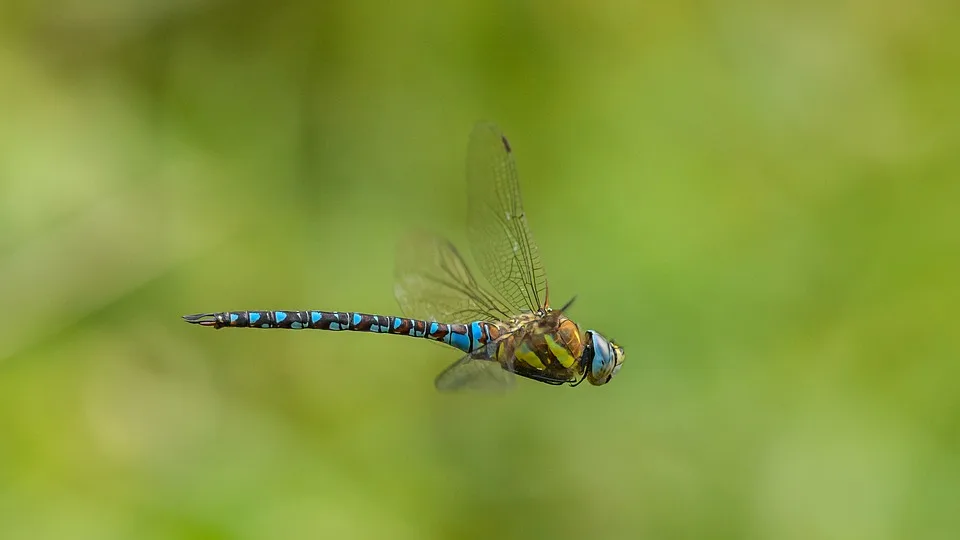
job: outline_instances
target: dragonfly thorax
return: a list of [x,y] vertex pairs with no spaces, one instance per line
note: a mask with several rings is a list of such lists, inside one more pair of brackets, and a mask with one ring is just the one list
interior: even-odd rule
[[585,377],[585,366],[581,360],[585,343],[584,335],[577,324],[557,312],[541,315],[534,313],[527,313],[513,319],[501,329],[500,335],[504,336],[499,342],[495,358],[506,369],[524,377],[552,384],[577,383]]

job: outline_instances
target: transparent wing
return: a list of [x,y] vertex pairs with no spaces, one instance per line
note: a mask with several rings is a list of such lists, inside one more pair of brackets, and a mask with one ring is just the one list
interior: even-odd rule
[[482,351],[465,355],[447,368],[436,377],[435,382],[436,388],[441,391],[456,391],[465,389],[478,390],[492,390],[499,391],[508,390],[516,385],[516,377],[511,371],[492,359],[496,349],[496,344],[492,343]]
[[522,204],[515,162],[510,145],[498,127],[492,124],[481,123],[476,125],[471,135],[468,151],[467,175],[469,199],[468,231],[471,238],[474,256],[483,274],[500,295],[507,301],[509,310],[516,312],[527,311],[536,312],[547,305],[547,283],[545,273]]
[[407,237],[398,246],[395,273],[395,296],[404,314],[415,318],[453,323],[459,323],[480,320],[490,321],[507,320],[515,314],[509,310],[504,300],[485,290],[479,285],[453,244],[442,238],[425,233],[417,233]]

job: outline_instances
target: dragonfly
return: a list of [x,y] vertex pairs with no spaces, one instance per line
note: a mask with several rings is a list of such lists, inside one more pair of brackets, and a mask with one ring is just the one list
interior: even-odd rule
[[472,254],[486,283],[479,282],[452,242],[442,237],[424,233],[413,234],[399,243],[396,259],[394,293],[404,317],[353,312],[316,310],[296,311],[230,311],[183,316],[188,323],[215,328],[312,329],[402,335],[436,341],[460,350],[464,355],[435,377],[435,387],[442,392],[468,389],[505,389],[514,385],[517,376],[548,384],[578,386],[584,379],[597,386],[605,384],[620,370],[625,355],[622,347],[594,330],[584,329],[565,315],[573,300],[556,310],[550,307],[546,274],[522,204],[516,163],[511,145],[496,124],[481,122],[473,128],[467,149],[468,233]]

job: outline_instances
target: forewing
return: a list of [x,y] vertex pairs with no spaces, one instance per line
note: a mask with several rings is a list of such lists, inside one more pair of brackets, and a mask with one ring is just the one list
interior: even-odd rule
[[481,122],[473,129],[468,150],[467,176],[469,199],[468,229],[471,239],[474,256],[483,274],[500,295],[507,301],[509,310],[536,312],[547,305],[547,285],[545,273],[522,204],[515,161],[508,141],[496,125]]
[[512,315],[503,299],[485,290],[479,285],[453,244],[445,239],[426,233],[416,233],[407,237],[399,244],[396,259],[395,280],[395,296],[404,314],[415,318],[453,323],[471,322],[476,320],[493,321],[509,319]]

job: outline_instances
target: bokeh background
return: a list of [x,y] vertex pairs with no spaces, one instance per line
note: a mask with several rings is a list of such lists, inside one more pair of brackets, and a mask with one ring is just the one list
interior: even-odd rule
[[[960,534],[960,280],[960,7],[949,1],[809,2],[400,2],[50,1],[4,1],[0,26],[0,533],[3,539],[588,538],[954,539]],[[464,245],[466,136],[478,118],[500,122],[516,151],[528,213],[557,299],[578,295],[574,319],[617,339],[628,351],[624,369],[608,387],[555,388],[524,381],[510,395],[439,395],[431,381],[458,354],[417,340],[347,333],[210,330],[185,325],[180,314],[231,309],[321,309],[397,313],[392,294],[394,246],[405,231],[431,227]]]

